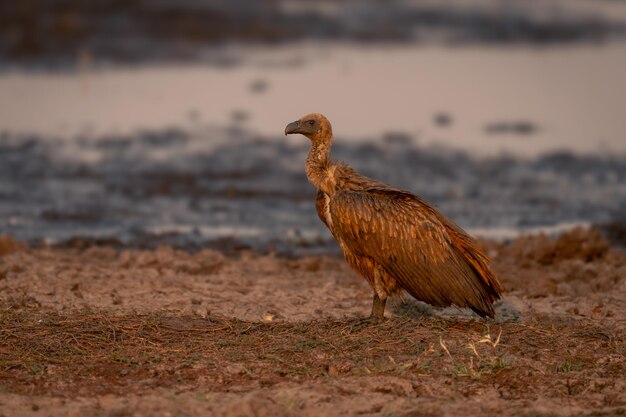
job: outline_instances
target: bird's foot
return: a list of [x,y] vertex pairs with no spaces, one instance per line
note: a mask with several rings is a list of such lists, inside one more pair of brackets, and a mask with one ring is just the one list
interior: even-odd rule
[[376,324],[381,323],[385,321],[385,319],[383,315],[371,315],[364,319],[367,321],[371,323],[375,323]]

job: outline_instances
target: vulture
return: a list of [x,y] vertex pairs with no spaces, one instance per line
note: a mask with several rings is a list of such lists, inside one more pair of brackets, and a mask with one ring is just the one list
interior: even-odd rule
[[331,160],[330,153],[333,137],[331,123],[320,113],[312,113],[286,125],[285,134],[302,134],[312,142],[306,161],[306,176],[317,187],[316,208],[318,215],[337,241],[348,264],[369,283],[374,292],[370,319],[379,321],[384,318],[385,305],[388,297],[406,291],[416,299],[438,307],[455,306],[469,308],[482,317],[495,317],[493,303],[500,298],[501,285],[489,266],[490,260],[479,248],[476,241],[459,226],[436,210],[432,205],[412,193],[363,176],[342,162]]

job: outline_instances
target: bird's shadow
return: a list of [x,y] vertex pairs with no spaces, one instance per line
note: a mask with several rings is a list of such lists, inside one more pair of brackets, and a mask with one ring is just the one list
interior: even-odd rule
[[[479,316],[471,310],[467,308],[461,308],[453,306],[444,308],[438,308],[417,300],[405,294],[401,299],[394,299],[389,305],[387,310],[395,316],[416,319],[432,317],[482,320]],[[523,321],[523,317],[521,309],[516,303],[508,299],[504,299],[494,304],[496,315],[494,319],[489,319],[496,323],[514,323]]]

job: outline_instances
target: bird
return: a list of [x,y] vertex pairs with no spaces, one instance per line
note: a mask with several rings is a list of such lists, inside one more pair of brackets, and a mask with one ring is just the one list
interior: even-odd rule
[[478,246],[478,242],[454,222],[436,210],[434,206],[415,194],[361,175],[345,163],[333,160],[330,155],[333,138],[332,126],[327,118],[319,113],[310,113],[285,126],[285,135],[300,134],[308,138],[311,144],[306,160],[305,169],[308,180],[317,188],[316,205],[317,214],[339,244],[345,259],[352,269],[367,280],[373,291],[372,309],[369,318],[376,321],[384,320],[386,300],[391,296],[401,295],[403,290],[416,299],[437,307],[457,306],[469,308],[482,317],[495,318],[493,303],[501,298],[502,286],[490,267],[490,259]]

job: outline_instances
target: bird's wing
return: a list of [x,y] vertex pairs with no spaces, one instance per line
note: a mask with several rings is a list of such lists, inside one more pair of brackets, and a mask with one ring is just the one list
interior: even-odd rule
[[[462,230],[446,219],[427,203],[410,193],[395,189],[371,188],[363,191],[339,191],[331,197],[329,206],[332,222],[333,234],[344,242],[355,253],[372,258],[397,280],[399,285],[416,298],[437,306],[455,305],[469,307],[485,315],[493,315],[491,302],[497,299],[497,293],[486,284],[480,270],[476,271],[471,258],[473,249],[471,239]],[[488,269],[482,262],[488,259],[476,248],[479,266]],[[459,239],[459,230],[469,241],[469,250]]]

